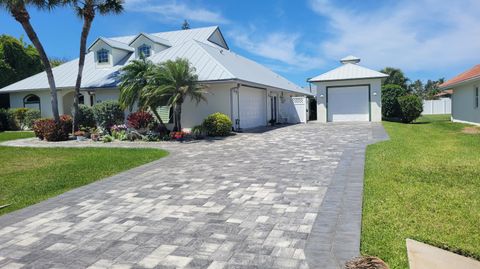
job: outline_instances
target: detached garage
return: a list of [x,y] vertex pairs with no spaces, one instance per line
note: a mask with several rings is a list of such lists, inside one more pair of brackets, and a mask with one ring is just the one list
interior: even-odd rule
[[353,56],[349,56],[341,60],[342,66],[313,78],[308,81],[316,85],[317,91],[317,120],[325,122],[340,122],[344,121],[353,122],[357,121],[364,122],[372,121],[374,122],[381,121],[381,88],[382,80],[388,76],[388,75],[358,65],[360,59]]

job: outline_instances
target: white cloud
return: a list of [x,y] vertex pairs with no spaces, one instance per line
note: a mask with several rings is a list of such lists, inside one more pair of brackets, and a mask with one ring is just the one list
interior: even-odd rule
[[344,56],[351,54],[359,56],[369,65],[376,68],[380,68],[387,65],[400,67],[412,71],[418,71],[436,68],[444,68],[479,61],[478,53],[480,49],[480,17],[477,12],[480,8],[480,0],[451,1],[425,0],[415,0],[390,2],[383,6],[364,10],[352,9],[336,6],[333,1],[325,0],[310,0],[310,6],[315,12],[327,19],[332,37],[322,43],[322,47],[326,57],[333,59],[339,59]]
[[[300,35],[295,33],[275,32],[264,34],[257,33],[254,28],[249,30],[242,29],[230,31],[228,35],[236,45],[251,53],[262,57],[269,60],[268,66],[275,70],[284,72],[297,70],[299,71],[309,70],[320,67],[323,63],[320,57],[313,57],[299,51]],[[290,66],[285,66],[284,64],[288,64]]]
[[221,11],[213,11],[200,7],[196,7],[192,4],[186,4],[183,0],[180,4],[176,1],[163,1],[160,3],[154,0],[126,0],[125,6],[127,10],[137,12],[150,13],[155,15],[158,20],[168,22],[180,22],[185,19],[189,21],[206,23],[225,24],[230,22],[222,15]]

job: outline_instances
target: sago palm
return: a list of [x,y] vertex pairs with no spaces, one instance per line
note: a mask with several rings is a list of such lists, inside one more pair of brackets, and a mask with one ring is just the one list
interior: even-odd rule
[[92,24],[97,12],[102,15],[113,13],[117,14],[123,12],[123,0],[86,0],[82,1],[76,0],[64,0],[71,3],[76,12],[77,16],[83,20],[83,25],[80,40],[80,48],[77,77],[75,87],[73,118],[73,128],[76,129],[78,124],[77,117],[78,119],[78,111],[80,90],[86,53],[86,43]]
[[55,121],[59,123],[59,117],[57,95],[57,91],[51,65],[48,57],[33,27],[30,22],[30,15],[26,7],[29,6],[33,6],[40,9],[51,9],[56,6],[61,5],[67,2],[66,0],[0,0],[0,8],[6,9],[16,21],[20,23],[33,45],[37,50],[46,73],[51,93],[51,97],[52,113]]
[[156,98],[149,98],[146,94],[146,89],[152,75],[153,71],[156,67],[151,61],[143,58],[139,60],[134,60],[131,62],[121,70],[120,81],[119,85],[120,91],[119,102],[125,109],[127,108],[131,111],[136,104],[140,110],[145,110],[150,109],[164,130],[166,130],[166,127],[157,111],[157,107],[164,105],[166,101]]
[[174,131],[182,131],[181,122],[182,105],[186,98],[190,98],[198,104],[201,100],[206,101],[204,94],[205,87],[198,83],[198,77],[195,72],[195,68],[192,67],[187,59],[179,58],[173,61],[169,60],[162,63],[152,70],[149,77],[144,97],[149,100],[153,99],[162,102],[166,102],[167,105],[173,107],[173,111]]

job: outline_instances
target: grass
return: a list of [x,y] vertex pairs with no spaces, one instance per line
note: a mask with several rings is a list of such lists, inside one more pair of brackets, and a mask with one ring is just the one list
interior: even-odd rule
[[26,138],[34,137],[35,136],[33,132],[31,131],[6,131],[4,132],[0,132],[0,142],[6,141],[8,140],[12,140]]
[[393,268],[408,268],[405,239],[412,238],[479,259],[480,255],[480,135],[464,134],[461,130],[467,125],[450,122],[448,116],[430,116],[421,118],[417,124],[407,124],[388,122],[382,123],[392,140],[368,146],[366,163],[361,252],[366,255],[375,255],[385,260]]
[[[67,191],[146,163],[165,157],[168,153],[162,150],[154,149],[91,148],[22,148],[0,147],[0,205],[12,204],[0,210],[0,215],[34,204]],[[0,136],[0,141],[29,137],[25,132],[2,132]]]

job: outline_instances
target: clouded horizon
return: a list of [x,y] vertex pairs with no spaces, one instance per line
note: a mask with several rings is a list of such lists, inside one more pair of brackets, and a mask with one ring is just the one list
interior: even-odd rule
[[[378,70],[387,66],[401,68],[412,80],[436,79],[440,77],[450,78],[480,62],[478,54],[480,50],[480,17],[476,14],[480,8],[480,1],[474,0],[448,1],[429,0],[381,1],[370,0],[362,1],[313,0],[301,1],[275,0],[215,1],[192,0],[188,1],[126,0],[124,13],[118,16],[96,16],[89,39],[89,43],[99,36],[133,35],[142,32],[159,32],[179,29],[184,19],[188,20],[192,28],[214,25],[219,25],[231,49],[270,68],[303,87],[307,78],[320,74],[338,66],[340,57],[355,55],[362,59],[361,65]],[[68,7],[49,12],[32,10],[32,21],[50,57],[73,59],[77,57],[81,22]],[[20,26],[4,11],[0,11],[0,34],[8,34],[18,37],[25,34]]]

